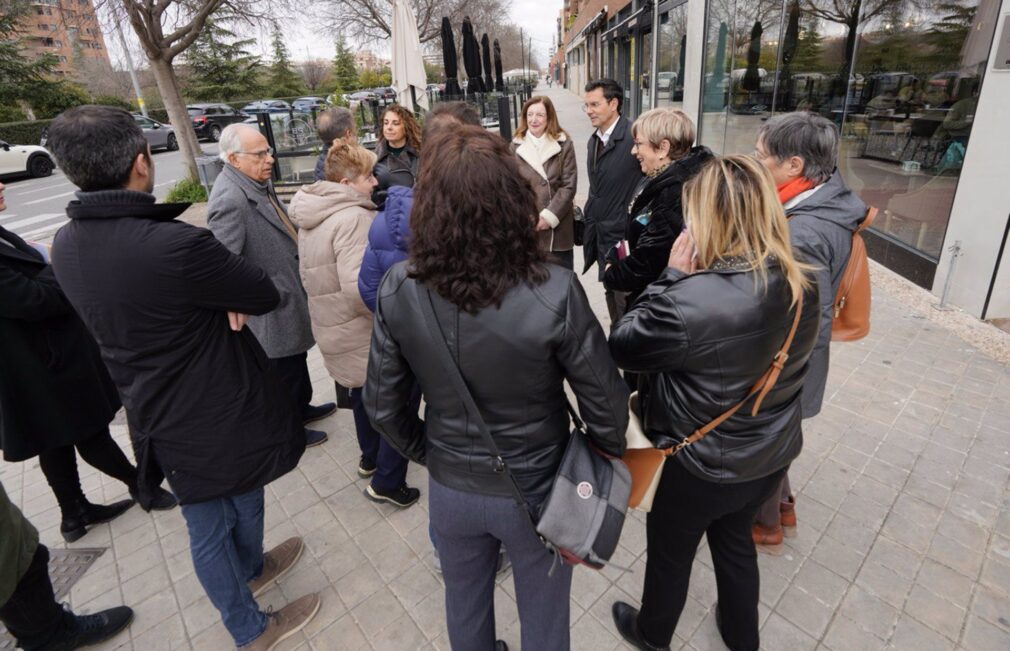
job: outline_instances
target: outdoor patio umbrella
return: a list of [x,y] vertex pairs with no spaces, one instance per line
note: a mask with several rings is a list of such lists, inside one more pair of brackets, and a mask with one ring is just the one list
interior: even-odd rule
[[744,74],[741,86],[744,90],[751,91],[756,91],[760,90],[760,75],[758,66],[760,57],[761,45],[761,37],[763,33],[763,29],[760,21],[755,21],[751,31],[751,37],[747,54],[747,67]]
[[495,90],[498,92],[505,92],[505,86],[503,76],[502,67],[501,50],[498,39],[495,39],[493,44],[495,77]]
[[398,103],[416,112],[420,109],[427,110],[429,106],[426,91],[427,79],[424,67],[416,25],[416,18],[407,0],[393,0],[394,6],[391,29],[392,45],[392,63],[391,67],[392,85],[396,92]]
[[786,107],[792,107],[792,91],[793,85],[790,80],[791,76],[791,64],[798,48],[799,28],[800,11],[799,0],[794,0],[790,5],[787,24],[783,39],[782,50],[782,68],[780,78],[781,87],[784,92]]
[[463,62],[468,78],[467,93],[477,93],[484,92],[483,83],[481,75],[480,47],[473,30],[473,26],[468,16],[464,19],[462,28],[463,48]]
[[485,91],[492,92],[494,88],[494,80],[493,76],[491,52],[490,42],[487,33],[483,33],[481,41]]
[[726,23],[722,22],[719,27],[717,44],[711,74],[705,79],[704,106],[705,110],[712,111],[722,111],[725,107],[726,96],[723,84],[726,78],[725,63],[725,50],[727,41],[728,29]]
[[443,61],[443,65],[446,78],[444,94],[448,96],[457,96],[462,94],[457,78],[458,70],[457,53],[455,43],[454,34],[448,17],[443,17],[441,25],[441,34]]

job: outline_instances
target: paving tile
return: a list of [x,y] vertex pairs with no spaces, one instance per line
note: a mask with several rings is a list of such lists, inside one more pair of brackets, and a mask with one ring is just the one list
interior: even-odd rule
[[776,613],[773,613],[761,630],[761,643],[763,648],[772,649],[787,649],[799,651],[816,648],[817,644],[816,640]]
[[974,582],[969,578],[931,559],[926,558],[914,582],[918,585],[925,587],[962,608],[967,608],[970,602]]
[[964,648],[976,651],[1005,651],[1010,648],[1010,630],[995,626],[975,616],[971,616],[968,620],[964,637]]
[[919,585],[914,585],[905,606],[905,611],[933,630],[943,635],[955,643],[959,639],[961,630],[966,614],[965,609],[947,600],[930,590]]
[[840,615],[835,618],[823,640],[823,647],[835,651],[883,651],[886,647],[886,643],[865,630],[858,624],[847,617]]
[[838,611],[840,618],[847,618],[858,623],[859,628],[883,640],[888,639],[900,614],[900,610],[882,600],[856,584],[849,589]]
[[928,552],[928,557],[941,563],[971,578],[976,578],[980,570],[984,556],[982,552],[971,550],[958,542],[938,533],[934,538]]
[[902,608],[912,584],[912,580],[903,577],[882,565],[874,562],[867,561],[863,566],[856,580],[856,584],[878,597],[895,608]]
[[972,613],[1010,632],[1010,600],[1005,593],[995,591],[985,586],[978,586],[970,609]]
[[946,638],[909,616],[905,615],[900,618],[891,641],[891,648],[898,650],[931,651],[949,651],[954,649],[954,644]]

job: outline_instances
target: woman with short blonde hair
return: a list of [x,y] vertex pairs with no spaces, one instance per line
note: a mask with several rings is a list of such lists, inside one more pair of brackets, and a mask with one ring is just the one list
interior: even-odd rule
[[[615,326],[610,337],[610,351],[620,367],[639,373],[639,403],[643,429],[658,449],[681,447],[665,464],[647,521],[647,561],[641,611],[621,601],[613,605],[613,618],[620,634],[638,649],[668,649],[686,599],[693,560],[702,536],[707,536],[719,591],[715,617],[723,640],[730,649],[747,651],[759,649],[758,622],[759,572],[750,528],[757,510],[802,448],[800,395],[810,354],[818,334],[820,314],[817,287],[808,276],[813,269],[794,258],[785,216],[770,174],[759,162],[745,155],[713,159],[683,189],[687,229],[673,244],[667,268]],[[756,400],[745,399],[774,362],[782,365],[776,382]],[[693,444],[685,441],[743,399],[743,407]],[[795,333],[785,357],[779,355],[795,324]]]
[[629,206],[624,240],[608,254],[603,281],[607,289],[628,293],[627,305],[631,304],[645,288],[659,277],[666,265],[671,246],[683,228],[681,197],[683,184],[695,175],[712,156],[712,152],[703,146],[694,147],[695,129],[689,117],[679,109],[659,108],[644,112],[632,125],[634,144],[631,154],[639,160],[644,176]]
[[298,241],[300,275],[307,294],[313,335],[323,355],[324,364],[339,392],[348,388],[361,455],[357,471],[359,476],[371,480],[364,492],[368,499],[406,508],[418,500],[419,491],[406,485],[407,460],[385,442],[370,424],[361,399],[361,388],[364,384],[372,327],[372,315],[358,293],[358,277],[376,208],[370,196],[377,183],[373,170],[377,156],[350,138],[337,138],[329,149],[325,163],[326,180],[303,186],[291,201],[289,212],[292,220],[299,226]]

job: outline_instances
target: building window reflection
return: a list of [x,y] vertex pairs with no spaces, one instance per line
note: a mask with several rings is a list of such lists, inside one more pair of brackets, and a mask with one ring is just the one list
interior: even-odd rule
[[843,135],[839,166],[847,183],[882,214],[874,229],[935,261],[939,256],[971,130],[1000,4],[997,0],[947,0],[932,4],[908,0],[838,3],[833,0],[710,0],[707,9],[700,133],[701,142],[721,153],[751,152],[760,123],[773,113],[806,110],[827,116],[838,124]]

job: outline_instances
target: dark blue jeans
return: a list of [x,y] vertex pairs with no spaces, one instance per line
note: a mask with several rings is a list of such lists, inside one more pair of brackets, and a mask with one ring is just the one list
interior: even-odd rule
[[263,568],[264,502],[264,488],[259,488],[246,494],[182,506],[181,510],[189,530],[191,552],[196,574],[210,600],[220,613],[224,624],[238,647],[249,643],[262,634],[267,624],[266,616],[259,608],[247,584],[259,576]]
[[[376,464],[376,471],[371,480],[371,487],[377,491],[392,491],[405,484],[408,462],[396,449],[389,445],[371,425],[362,401],[362,388],[350,388],[350,398],[357,437],[362,455],[366,460]],[[420,394],[417,403],[413,403],[415,411],[419,404]]]
[[447,628],[452,649],[493,649],[495,642],[494,593],[496,572],[500,547],[506,545],[511,563],[521,630],[521,648],[548,651],[567,651],[570,647],[570,597],[572,566],[557,563],[535,534],[527,516],[510,497],[490,496],[456,490],[429,479],[429,504],[430,518],[437,540],[446,592]]

